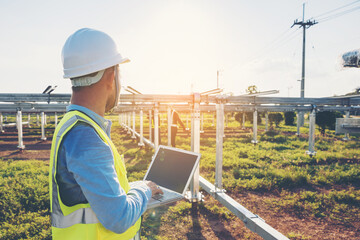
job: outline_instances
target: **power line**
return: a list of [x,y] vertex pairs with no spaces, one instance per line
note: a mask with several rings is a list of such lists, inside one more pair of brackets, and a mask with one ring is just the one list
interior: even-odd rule
[[356,3],[360,2],[360,0],[358,0],[353,2],[352,2],[343,6],[337,8],[326,12],[317,16],[316,16],[311,19],[315,18],[319,18],[320,17],[336,11],[341,9],[352,5]]
[[230,69],[241,67],[243,67],[256,61],[261,58],[265,56],[269,53],[288,43],[289,42],[300,34],[301,33],[297,31],[300,29],[295,29],[295,31],[290,32],[288,31],[291,31],[291,27],[277,37],[267,45],[261,49],[255,57],[251,58],[244,63],[243,64],[239,63],[229,68]]
[[320,22],[323,22],[337,18],[347,14],[355,11],[360,10],[360,6],[357,6],[357,7],[350,9],[346,10],[342,12],[337,13],[323,18],[319,19]]

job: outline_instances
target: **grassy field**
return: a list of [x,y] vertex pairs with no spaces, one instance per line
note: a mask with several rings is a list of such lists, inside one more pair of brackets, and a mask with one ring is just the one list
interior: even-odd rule
[[[271,210],[272,214],[287,214],[301,225],[304,220],[316,224],[326,222],[332,226],[334,232],[349,231],[335,239],[353,239],[360,234],[360,149],[359,136],[352,136],[350,141],[342,141],[340,136],[335,136],[332,130],[326,136],[322,136],[317,132],[315,148],[318,153],[312,158],[304,153],[308,149],[307,128],[302,128],[300,137],[295,136],[296,126],[282,126],[265,133],[263,124],[259,127],[260,131],[258,135],[259,144],[255,145],[251,144],[252,135],[249,129],[251,125],[247,123],[247,130],[240,130],[238,122],[230,120],[226,129],[228,136],[224,141],[223,183],[227,193],[235,199],[243,199],[244,206],[256,213],[262,209]],[[48,162],[32,161],[13,161],[3,158],[0,162],[0,239],[50,239],[48,187]],[[194,206],[186,202],[182,202],[148,212],[143,216],[142,239],[256,239],[256,235],[245,229],[244,225],[225,208],[206,194],[204,202]],[[135,181],[143,178],[153,153],[151,148],[138,148],[137,143],[121,130],[116,117],[112,116],[113,122],[112,139],[120,153],[124,154],[128,172],[129,181]],[[211,119],[204,124],[205,133],[201,139],[201,153],[200,174],[208,180],[214,183],[216,143],[215,137],[205,134],[214,130]],[[277,225],[277,219],[266,219],[268,223],[292,239],[334,239],[325,233],[320,235],[306,228],[306,222],[297,229],[287,226]],[[190,150],[190,137],[181,133],[177,140],[177,147]],[[245,197],[255,196],[262,201],[258,203],[247,202]],[[167,143],[167,138],[163,134],[161,143]],[[166,126],[162,125],[162,132],[166,132]]]

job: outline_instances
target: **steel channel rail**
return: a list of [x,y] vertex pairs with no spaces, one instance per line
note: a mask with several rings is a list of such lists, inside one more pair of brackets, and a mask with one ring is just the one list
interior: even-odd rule
[[23,112],[29,113],[50,112],[66,112],[66,107],[69,105],[67,104],[60,103],[56,104],[43,104],[31,103],[17,102],[13,104],[0,104],[0,112],[5,113],[5,112],[9,113],[13,113],[18,111],[19,109]]
[[[224,110],[227,112],[253,112],[256,108],[258,112],[277,112],[300,111],[311,111],[313,106],[307,106],[285,105],[239,105],[229,104],[224,106]],[[118,113],[132,111],[139,111],[140,109],[147,110],[151,110],[154,106],[150,104],[120,104],[115,111],[115,113]],[[358,107],[330,106],[318,106],[317,109],[319,111],[347,111],[358,110]],[[171,105],[175,110],[182,112],[191,112],[191,107],[187,104],[180,104],[178,105]],[[200,105],[201,112],[216,112],[216,105]],[[163,112],[167,112],[168,105],[160,105],[159,111]]]
[[[206,103],[215,103],[220,99],[218,98],[224,99],[225,103],[248,104],[282,104],[309,105],[313,104],[318,105],[341,105],[345,106],[356,105],[360,105],[360,96],[350,97],[338,97],[316,98],[302,98],[280,97],[270,97],[248,96],[231,96],[217,95],[215,96],[201,96],[201,102]],[[148,102],[175,103],[192,103],[194,99],[194,95],[163,95],[141,94],[133,95],[135,94],[121,94],[120,103]],[[0,102],[70,102],[71,94],[32,94],[26,93],[22,94],[14,93],[4,93],[0,95]]]
[[260,236],[266,240],[284,240],[288,238],[269,225],[262,219],[258,215],[254,214],[248,210],[239,203],[225,193],[223,192],[215,192],[215,186],[201,176],[199,178],[200,185],[205,191],[211,195],[228,209],[235,215],[244,222],[245,226],[251,230],[252,232],[256,233]]

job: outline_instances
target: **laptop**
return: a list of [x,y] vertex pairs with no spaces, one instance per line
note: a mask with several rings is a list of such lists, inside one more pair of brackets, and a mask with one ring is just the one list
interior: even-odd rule
[[144,180],[152,181],[158,185],[163,192],[163,194],[154,196],[148,201],[147,209],[153,208],[174,202],[183,199],[188,188],[191,180],[196,168],[198,165],[202,154],[171,147],[160,145],[155,154],[144,178]]

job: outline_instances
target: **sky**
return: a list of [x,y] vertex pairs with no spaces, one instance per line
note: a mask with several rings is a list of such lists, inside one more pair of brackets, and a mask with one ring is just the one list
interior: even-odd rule
[[[54,93],[71,93],[70,79],[63,79],[61,51],[67,37],[80,28],[87,27],[104,31],[114,38],[122,55],[131,59],[131,63],[121,64],[122,85],[132,87],[144,94],[188,94],[192,92],[203,92],[217,87],[217,71],[220,71],[219,82],[225,93],[244,94],[248,86],[256,85],[259,91],[280,90],[279,94],[272,96],[293,97],[300,97],[301,62],[302,58],[302,30],[297,26],[291,27],[295,19],[302,20],[303,10],[303,3],[305,3],[305,19],[318,20],[319,23],[306,30],[306,62],[305,97],[323,97],[345,94],[360,86],[360,68],[342,68],[340,59],[343,53],[360,48],[360,1],[350,0],[310,0],[306,2],[295,0],[258,0],[254,1],[232,0],[116,0],[40,1],[0,0],[0,49],[1,93],[40,93],[49,85],[58,85]],[[333,15],[349,10],[348,14]]]

